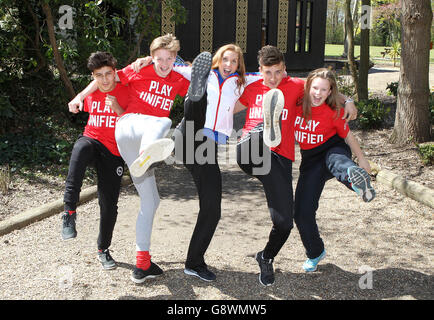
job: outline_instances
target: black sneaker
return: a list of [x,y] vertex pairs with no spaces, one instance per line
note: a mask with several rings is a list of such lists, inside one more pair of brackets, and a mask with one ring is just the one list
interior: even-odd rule
[[263,136],[264,144],[270,147],[277,147],[281,142],[281,116],[284,106],[284,97],[282,92],[278,89],[271,89],[264,95],[263,102],[263,113],[264,127]]
[[207,82],[211,68],[212,61],[212,57],[211,53],[207,52],[202,52],[193,60],[191,75],[191,79],[187,94],[189,99],[192,101],[199,101],[204,94],[207,88]]
[[157,265],[151,261],[151,263],[150,267],[146,270],[144,270],[140,268],[135,267],[133,272],[131,276],[131,280],[134,282],[139,284],[144,282],[145,280],[155,278],[163,274],[163,270]]
[[215,281],[216,279],[216,275],[207,268],[207,266],[198,266],[200,267],[192,268],[185,268],[184,271],[185,274],[195,276],[201,279],[202,280],[209,282]]
[[62,229],[61,233],[62,237],[63,240],[67,240],[75,238],[77,236],[76,225],[76,213],[69,214],[67,211],[63,213],[62,218]]
[[273,259],[264,259],[263,256],[263,251],[256,253],[256,260],[258,263],[261,271],[259,276],[259,280],[262,285],[267,286],[274,284],[275,279],[274,274],[273,263]]
[[106,249],[102,251],[98,251],[98,259],[101,263],[104,269],[108,270],[115,269],[117,266],[115,261],[111,256],[109,250],[110,249]]

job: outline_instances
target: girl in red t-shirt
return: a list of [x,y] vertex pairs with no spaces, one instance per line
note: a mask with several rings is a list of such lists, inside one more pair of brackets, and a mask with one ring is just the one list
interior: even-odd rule
[[[316,221],[316,212],[321,194],[326,181],[335,177],[342,183],[362,197],[365,202],[371,201],[375,196],[375,192],[370,183],[369,173],[371,169],[356,139],[349,129],[345,121],[342,117],[343,111],[338,104],[336,79],[333,72],[324,68],[311,71],[306,81],[303,105],[296,108],[296,118],[294,124],[295,139],[300,145],[302,159],[300,167],[300,173],[295,194],[295,210],[294,219],[298,229],[308,257],[302,268],[307,272],[315,271],[320,260],[325,257],[324,245],[319,233]],[[357,158],[359,165],[352,162],[352,151]]]

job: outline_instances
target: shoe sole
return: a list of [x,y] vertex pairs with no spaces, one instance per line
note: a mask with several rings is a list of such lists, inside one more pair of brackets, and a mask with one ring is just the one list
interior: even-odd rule
[[205,93],[207,86],[207,82],[211,68],[212,60],[212,55],[208,52],[202,52],[195,58],[192,65],[191,80],[188,91],[188,98],[192,101],[199,101]]
[[104,270],[112,270],[117,268],[117,264],[116,263],[112,266],[107,267],[103,265],[99,258],[99,256],[96,256],[97,261],[99,262]]
[[141,154],[132,164],[129,169],[131,174],[135,177],[139,177],[143,175],[154,162],[162,161],[171,155],[175,145],[172,139],[163,138],[155,141],[147,147],[144,150]]
[[208,282],[212,282],[216,280],[212,280],[201,277],[199,274],[192,270],[188,269],[184,269],[184,272],[185,274],[197,277],[202,280]]
[[284,107],[284,97],[282,92],[278,89],[272,89],[264,95],[263,108],[264,129],[263,138],[265,144],[270,147],[276,147],[280,144],[281,140],[281,130],[280,117]]
[[98,262],[99,262],[104,270],[112,270],[117,268],[117,265],[115,265],[107,267],[102,264],[98,257],[97,258]]
[[73,234],[75,235],[65,238],[62,234],[61,236],[63,241],[69,241],[75,239],[77,237],[77,233]]
[[374,199],[376,194],[373,188],[370,183],[371,180],[369,175],[363,168],[353,166],[353,167],[348,168],[348,178],[352,185],[353,190],[360,196],[362,196],[363,202],[369,202]]
[[161,275],[161,274],[159,275],[149,275],[141,279],[137,279],[132,276],[130,278],[134,283],[139,284],[140,284],[148,280],[160,277]]
[[326,252],[324,251],[325,252],[321,255],[320,256],[318,261],[314,269],[310,270],[311,269],[305,269],[303,265],[303,270],[308,273],[311,272],[315,272],[317,269],[319,262],[325,258],[326,256]]
[[[258,279],[261,285],[266,286],[264,287],[271,286],[275,283],[274,282],[269,284],[264,284],[261,280],[261,272],[258,277]],[[260,253],[256,253],[256,254],[255,258],[258,264],[260,263],[259,260],[258,254]]]

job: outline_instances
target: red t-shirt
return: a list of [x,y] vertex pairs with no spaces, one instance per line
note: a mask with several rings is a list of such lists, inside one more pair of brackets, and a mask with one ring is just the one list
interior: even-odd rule
[[312,107],[312,113],[311,118],[306,122],[302,115],[302,107],[297,105],[296,112],[296,117],[294,125],[295,132],[294,132],[296,141],[299,143],[301,149],[305,150],[312,149],[326,142],[330,138],[336,134],[345,139],[349,131],[348,125],[342,117],[344,113],[344,109],[341,109],[338,117],[336,117],[336,111],[333,110],[325,103],[320,106]]
[[112,91],[104,93],[99,90],[94,92],[85,98],[83,110],[89,113],[88,121],[83,133],[84,136],[97,140],[103,144],[111,153],[117,156],[120,156],[115,139],[115,125],[118,119],[118,115],[108,106],[105,105],[105,99],[108,94],[116,97],[119,104],[124,110],[127,109],[128,103],[128,87],[118,83]]
[[177,94],[185,97],[190,82],[178,73],[171,71],[167,77],[163,78],[157,75],[152,64],[141,69],[139,73],[135,72],[130,65],[117,72],[122,84],[128,84],[129,92],[129,101],[128,108],[125,113],[137,113],[161,117],[168,117],[175,98]]
[[[281,143],[276,147],[270,149],[273,151],[293,161],[295,160],[294,151],[294,130],[295,108],[297,103],[302,99],[304,92],[304,81],[297,78],[292,78],[288,76],[282,80],[277,88],[281,90],[284,96],[285,103],[281,118]],[[246,120],[243,129],[243,136],[246,134],[258,124],[263,122],[262,109],[263,95],[271,89],[263,84],[263,79],[261,79],[247,86],[239,100],[243,105],[247,106]]]

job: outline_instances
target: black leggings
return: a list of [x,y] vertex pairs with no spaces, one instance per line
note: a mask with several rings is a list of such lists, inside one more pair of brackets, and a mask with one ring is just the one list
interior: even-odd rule
[[121,182],[124,166],[124,162],[121,157],[113,155],[103,144],[96,140],[84,136],[80,136],[74,145],[70,160],[68,174],[65,185],[64,204],[65,210],[75,211],[77,206],[85,172],[88,166],[94,166],[96,169],[98,181],[97,187],[100,210],[100,219],[99,234],[97,242],[98,248],[104,250],[110,246],[113,232],[117,217],[117,206],[119,195]]
[[[175,145],[175,154],[177,161],[181,160],[192,176],[197,189],[199,200],[199,211],[196,224],[189,245],[185,267],[188,268],[195,268],[201,266],[206,266],[204,256],[214,234],[221,216],[222,180],[220,169],[217,160],[217,143],[210,138],[202,136],[200,132],[204,125],[207,105],[207,95],[205,94],[200,101],[194,102],[186,97],[184,104],[184,118],[174,133]],[[199,130],[198,141],[193,140]]]
[[268,242],[265,247],[263,255],[266,259],[274,258],[278,253],[288,238],[293,227],[293,198],[292,175],[292,161],[274,152],[271,152],[268,147],[263,144],[262,131],[251,133],[248,137],[241,140],[237,147],[237,162],[240,168],[246,173],[257,178],[263,185],[273,225],[270,233]]
[[351,151],[347,144],[341,139],[342,141],[329,147],[327,141],[324,145],[323,151],[310,157],[302,155],[302,161],[300,167],[300,173],[295,194],[295,212],[294,219],[302,241],[305,248],[307,257],[311,259],[318,257],[324,251],[324,244],[321,238],[316,221],[316,212],[319,206],[319,201],[326,182],[334,177],[352,191],[350,183],[348,182],[347,169],[352,166],[356,165],[351,159]]

